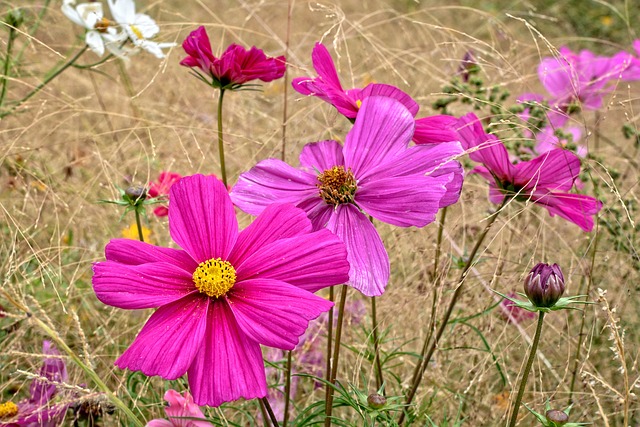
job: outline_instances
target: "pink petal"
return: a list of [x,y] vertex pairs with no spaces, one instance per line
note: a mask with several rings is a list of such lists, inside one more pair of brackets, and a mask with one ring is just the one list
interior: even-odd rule
[[229,294],[229,304],[241,329],[251,339],[263,345],[291,351],[298,344],[300,336],[304,334],[310,321],[331,308],[333,303],[302,289],[279,280],[265,279],[252,279],[237,283]]
[[[204,419],[206,419],[200,408],[194,403],[193,398],[188,391],[184,391],[184,397],[179,393],[171,388],[165,393],[164,398],[170,406],[164,408],[167,415],[172,421],[169,425],[179,427],[210,427],[213,425]],[[203,421],[197,421],[196,418],[201,418]]]
[[267,395],[267,387],[263,360],[259,344],[245,336],[239,327],[229,306],[225,299],[221,299],[212,304],[206,316],[207,333],[191,366],[188,371],[188,381],[195,401],[198,405],[217,406],[223,403],[241,398],[247,399],[260,398]]
[[419,106],[415,100],[409,95],[400,89],[392,85],[373,83],[366,86],[360,93],[358,99],[363,100],[368,97],[375,96],[382,96],[391,98],[397,100],[405,106],[414,117],[416,116],[419,110]]
[[311,223],[302,209],[297,208],[290,204],[274,204],[269,206],[246,228],[240,233],[228,260],[234,265],[240,265],[244,259],[250,256],[254,253],[259,252],[267,245],[281,239],[310,233],[312,228]]
[[327,225],[328,229],[332,231],[344,242],[347,249],[348,259],[351,266],[349,277],[349,284],[367,296],[378,296],[382,294],[388,282],[390,274],[389,259],[381,239],[373,225],[366,216],[351,204],[338,205],[333,215]]
[[514,183],[523,186],[529,191],[535,188],[544,188],[554,190],[567,191],[572,188],[580,172],[580,160],[575,154],[567,150],[561,149],[554,149],[535,158],[529,161],[519,163],[515,165]]
[[444,142],[458,141],[458,136],[455,130],[455,126],[458,119],[452,116],[444,115],[435,115],[437,116],[426,117],[416,120],[416,127],[413,137],[413,141],[417,144],[436,144]]
[[428,176],[416,176],[370,179],[365,186],[359,186],[355,202],[368,214],[379,220],[396,226],[405,227],[413,226],[422,227],[434,221],[442,199],[447,191],[446,186],[453,176],[448,174],[436,177]]
[[198,263],[191,258],[185,251],[169,248],[155,246],[150,244],[130,239],[112,239],[107,245],[105,249],[105,256],[107,260],[114,261],[124,264],[133,265],[155,262],[165,262],[173,264],[188,272],[193,272],[197,267]]
[[94,274],[92,280],[93,288],[99,300],[108,305],[126,309],[141,309],[158,307],[175,301],[194,291],[195,288],[191,274],[174,265],[164,262],[157,262],[138,265],[126,265],[111,261],[105,261],[94,264],[93,268]]
[[303,148],[299,158],[300,164],[307,172],[316,176],[320,173],[335,166],[344,166],[344,159],[342,151],[342,145],[335,141],[331,140],[317,142],[306,144]]
[[297,207],[301,208],[307,213],[307,217],[311,220],[314,231],[317,231],[325,227],[331,216],[333,211],[333,205],[328,204],[319,197],[314,198],[310,198],[298,204]]
[[148,376],[158,375],[165,379],[171,380],[176,379],[183,375],[191,365],[197,353],[202,346],[207,326],[206,320],[209,304],[209,298],[197,296],[188,296],[182,299],[161,307],[151,316],[129,348],[118,359],[115,364],[122,369],[127,368],[133,371],[140,371]]
[[279,240],[263,247],[259,252],[255,252],[236,267],[237,281],[262,278],[280,280],[311,292],[330,286],[346,282],[349,277],[349,264],[345,247],[338,237],[325,228],[316,232]]
[[194,175],[183,178],[171,187],[170,198],[169,223],[170,234],[174,241],[198,262],[202,262],[214,258],[227,259],[237,237],[238,231],[238,226],[233,205],[224,184],[213,176]]
[[594,198],[589,196],[579,194],[561,193],[548,192],[548,193],[537,192],[531,197],[534,202],[542,205],[550,212],[551,216],[557,215],[569,221],[574,223],[587,232],[593,231],[594,223],[593,216],[597,214],[603,206],[601,202]]
[[334,63],[328,51],[324,45],[318,42],[317,41],[312,52],[312,60],[313,66],[317,73],[324,83],[328,84],[336,90],[343,92],[343,90]]
[[371,170],[388,158],[396,155],[406,148],[412,137],[415,124],[412,114],[399,102],[390,98],[377,96],[365,98],[354,126],[347,135],[343,151],[345,159],[345,166],[350,167],[357,179],[364,179]]
[[509,182],[513,183],[515,179],[515,171],[514,167],[511,163],[507,149],[502,142],[493,135],[489,135],[486,141],[474,149],[478,151],[470,152],[470,158],[475,161],[482,163],[494,175],[503,182]]
[[[147,423],[145,427],[176,427],[176,424],[168,420],[162,419],[153,419]],[[184,62],[185,60],[181,61]]]
[[245,212],[256,215],[263,211],[265,207],[273,203],[290,203],[296,205],[308,198],[318,198],[317,180],[316,176],[297,169],[279,160],[273,159],[268,159],[260,162],[249,171],[241,174],[230,195],[234,203]]

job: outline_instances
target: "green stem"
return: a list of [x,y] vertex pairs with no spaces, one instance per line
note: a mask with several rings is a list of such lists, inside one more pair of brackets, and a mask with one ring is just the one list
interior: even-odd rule
[[14,27],[9,27],[9,37],[7,43],[7,47],[5,59],[4,63],[4,67],[2,79],[2,88],[0,94],[0,107],[3,105],[6,94],[9,73],[12,60],[11,56],[12,54],[13,43],[15,39],[16,35]]
[[223,104],[223,100],[225,89],[221,88],[218,102],[217,113],[217,127],[218,143],[219,153],[221,172],[221,178],[226,188],[227,186],[227,179],[225,161],[224,153],[223,134],[222,111]]
[[508,426],[513,427],[516,425],[517,417],[529,374],[534,361],[540,337],[544,318],[544,312],[540,310],[536,331],[523,374],[514,406],[512,415]]
[[86,44],[79,52],[48,77],[26,96],[20,100],[7,111],[0,113],[0,118],[3,118],[13,113],[17,108],[36,94],[63,72],[63,71],[72,66],[75,61],[79,59],[81,55],[87,51],[88,47]]
[[441,245],[445,220],[446,218],[447,209],[446,207],[442,210],[438,228],[437,240],[434,264],[434,271],[435,285],[433,290],[431,312],[428,331],[422,346],[421,353],[413,373],[411,384],[421,381],[422,361],[423,361],[431,339],[435,330],[436,306],[437,306],[438,290],[440,283],[441,277],[438,271],[439,269],[439,260],[441,252]]
[[74,64],[73,67],[79,69],[88,69],[93,68],[106,62],[110,59],[114,57],[114,55],[110,53],[105,57],[94,63],[88,64]]
[[377,323],[376,297],[371,297],[372,328],[374,344],[374,358],[376,373],[376,391],[380,390],[384,382],[381,359],[380,357],[379,346],[378,321]]
[[[344,315],[348,286],[343,284],[341,292],[340,306],[339,307],[337,324],[335,342],[333,351],[332,366],[330,380],[330,384],[335,384],[339,363],[339,359],[341,343],[341,337]],[[333,406],[334,387],[330,387],[330,392],[326,401],[326,406],[325,427],[330,427],[332,423],[331,419]]]
[[129,407],[116,396],[100,378],[94,370],[80,359],[67,345],[52,328],[44,322],[33,315],[28,308],[14,299],[4,290],[0,290],[4,297],[13,305],[26,314],[28,318],[34,321],[46,334],[50,336],[60,349],[67,353],[74,363],[80,367],[93,381],[100,390],[106,394],[113,404],[126,414],[136,427],[143,427],[144,425],[129,408]]
[[[331,371],[332,363],[331,365],[332,346],[333,324],[334,310],[333,305],[328,312],[327,329],[327,340],[326,357],[325,378],[326,382],[325,389],[325,413],[328,413],[328,407],[326,406],[329,399],[329,395],[332,393],[332,389],[330,385]],[[335,299],[334,290],[332,286],[330,290],[329,300],[333,303]]]
[[136,207],[135,212],[135,216],[137,229],[138,233],[138,237],[141,242],[144,242],[144,237],[141,223],[139,210]]
[[270,419],[274,427],[279,427],[279,424],[271,407],[266,396],[260,399],[264,405],[266,409]]
[[290,397],[291,391],[291,384],[292,362],[292,351],[287,351],[287,361],[285,383],[285,402],[283,418],[283,427],[287,427],[291,395]]
[[[502,203],[496,212],[491,217],[475,244],[461,273],[456,288],[442,320],[436,331],[435,337],[433,338],[423,359],[419,362],[420,366],[418,373],[405,400],[405,404],[408,408],[414,398],[425,371],[440,341],[457,301],[461,294],[466,277],[474,262],[477,253],[488,232],[509,199],[506,196]],[[403,411],[400,416],[398,424],[401,425],[406,415],[406,411]]]

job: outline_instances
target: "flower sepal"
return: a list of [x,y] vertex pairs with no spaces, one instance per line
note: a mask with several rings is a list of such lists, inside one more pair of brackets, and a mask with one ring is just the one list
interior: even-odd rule
[[[523,301],[508,296],[492,289],[493,292],[510,301],[517,307],[533,312],[542,312],[547,313],[549,312],[567,309],[572,310],[581,310],[578,308],[571,305],[574,304],[594,304],[593,302],[585,301],[578,301],[578,299],[587,297],[587,295],[580,295],[568,297],[562,297],[551,307],[539,307],[535,305],[530,301],[528,299]],[[526,295],[522,293],[517,294],[526,298]]]
[[115,187],[120,195],[120,198],[115,200],[103,199],[98,200],[98,203],[113,204],[125,207],[122,218],[128,213],[137,211],[140,215],[146,212],[145,206],[160,203],[166,203],[167,200],[165,196],[152,197],[148,198],[147,188],[137,187],[131,187],[124,189],[117,186]]
[[525,408],[536,417],[540,424],[546,427],[577,427],[589,425],[591,423],[570,422],[568,421],[572,405],[571,405],[562,411],[552,409],[548,399],[545,404],[545,414],[538,413],[524,404]]

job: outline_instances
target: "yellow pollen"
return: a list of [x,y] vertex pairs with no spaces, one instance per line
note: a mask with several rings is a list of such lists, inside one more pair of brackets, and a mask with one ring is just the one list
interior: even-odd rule
[[111,26],[111,22],[106,18],[103,17],[98,21],[95,23],[94,27],[98,32],[102,32],[103,33],[107,32],[108,27]]
[[12,402],[6,402],[4,403],[0,403],[0,420],[7,419],[11,418],[18,414],[18,406]]
[[199,264],[193,275],[194,284],[199,291],[211,297],[216,298],[226,295],[229,290],[234,286],[236,279],[236,273],[234,268],[228,261],[224,261],[219,258],[215,258],[206,261]]
[[362,104],[362,100],[357,100],[356,103],[356,105],[358,109],[361,108]]
[[343,166],[335,166],[330,169],[328,169],[318,176],[319,184],[316,185],[319,188],[321,197],[326,203],[336,205],[350,203],[354,201],[355,193],[357,189],[356,181],[351,169],[345,170]]
[[144,37],[142,33],[136,26],[132,25],[130,27],[132,31],[136,36],[139,39],[144,39]]

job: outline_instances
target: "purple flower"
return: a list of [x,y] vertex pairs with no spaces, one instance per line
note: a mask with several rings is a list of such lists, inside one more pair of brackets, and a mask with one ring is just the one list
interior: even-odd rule
[[168,404],[165,408],[165,413],[169,419],[154,419],[148,422],[146,427],[210,427],[214,426],[210,422],[206,421],[206,418],[197,404],[194,403],[193,398],[187,390],[183,395],[174,390],[170,389],[165,393],[164,398]]
[[264,210],[252,224],[240,232],[234,209],[224,184],[215,177],[196,175],[183,178],[170,189],[169,230],[172,238],[182,249],[163,248],[127,239],[113,239],[105,249],[106,261],[94,265],[93,288],[102,303],[125,309],[157,308],[131,345],[116,362],[117,366],[172,380],[188,373],[188,380],[195,402],[200,405],[217,406],[226,401],[263,397],[268,393],[260,345],[289,350],[295,347],[310,322],[333,305],[310,292],[347,281],[349,267],[344,246],[329,230],[311,231],[312,226],[302,210],[286,204],[275,204]]
[[324,141],[307,144],[300,155],[301,168],[297,169],[279,160],[269,159],[259,163],[249,171],[241,175],[231,194],[233,202],[244,211],[256,215],[275,202],[290,202],[306,211],[316,230],[326,227],[340,237],[346,246],[351,266],[349,284],[368,296],[382,295],[389,278],[389,259],[381,239],[367,215],[387,223],[402,227],[416,226],[420,228],[432,222],[439,208],[457,202],[463,179],[460,163],[449,160],[462,152],[459,143],[448,143],[407,147],[414,133],[414,120],[411,112],[399,102],[391,98],[376,96],[364,99],[356,123],[346,137],[344,147],[335,141]]
[[552,216],[557,215],[574,223],[586,231],[592,231],[594,223],[592,216],[598,213],[602,207],[602,203],[596,199],[586,195],[567,193],[574,185],[580,172],[580,159],[568,150],[554,149],[529,161],[512,164],[506,147],[495,135],[486,134],[479,120],[474,114],[470,113],[460,119],[458,132],[463,147],[468,150],[470,159],[481,164],[471,172],[479,174],[490,182],[489,198],[492,203],[501,204],[505,197],[513,197],[521,201],[530,201],[546,208]]
[[68,403],[52,405],[49,404],[58,392],[57,383],[66,382],[68,378],[66,365],[60,357],[60,353],[50,341],[44,340],[43,345],[43,352],[45,356],[42,367],[39,372],[39,376],[46,379],[46,382],[35,378],[30,384],[30,397],[21,401],[17,404],[17,419],[6,423],[0,423],[0,427],[55,427],[61,425],[68,407]]
[[532,304],[537,307],[549,308],[554,306],[561,297],[565,290],[565,286],[563,274],[560,268],[557,264],[550,265],[543,263],[538,263],[529,273],[524,282],[524,289],[525,293]]
[[265,82],[269,82],[282,77],[285,71],[285,57],[281,56],[274,58],[266,56],[262,50],[254,47],[248,50],[241,46],[232,43],[218,59],[213,55],[211,45],[205,29],[202,25],[188,35],[182,45],[188,56],[181,61],[181,65],[192,68],[199,69],[204,75],[196,72],[203,80],[215,87],[223,89],[236,89],[240,86],[254,80],[258,79]]

